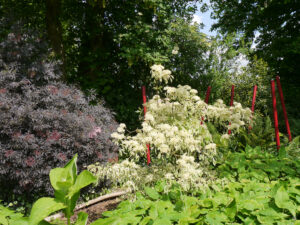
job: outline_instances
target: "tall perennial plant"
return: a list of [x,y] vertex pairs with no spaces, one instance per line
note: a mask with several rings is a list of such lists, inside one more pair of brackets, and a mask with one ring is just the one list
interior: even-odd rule
[[[166,86],[162,88],[163,83],[167,83],[172,77],[170,72],[160,65],[155,65],[151,67],[151,72],[158,94],[153,96],[146,104],[147,112],[141,128],[135,135],[125,135],[126,124],[121,124],[115,133],[111,135],[115,143],[119,145],[121,158],[127,159],[119,164],[100,168],[96,166],[90,166],[90,170],[96,174],[100,178],[110,178],[115,184],[136,183],[141,184],[140,179],[146,178],[139,173],[146,157],[146,145],[150,143],[152,164],[155,165],[161,164],[162,178],[172,181],[176,180],[186,190],[203,187],[207,185],[209,181],[214,180],[213,172],[209,172],[209,166],[214,165],[218,156],[217,151],[217,145],[226,145],[231,137],[228,134],[228,129],[232,130],[232,135],[237,134],[241,128],[247,126],[250,122],[251,111],[247,108],[243,108],[240,103],[236,103],[231,107],[227,107],[221,99],[212,105],[208,105],[197,95],[197,91],[186,85],[176,87]],[[214,126],[217,134],[211,132],[209,127]],[[214,135],[220,137],[216,143]]]

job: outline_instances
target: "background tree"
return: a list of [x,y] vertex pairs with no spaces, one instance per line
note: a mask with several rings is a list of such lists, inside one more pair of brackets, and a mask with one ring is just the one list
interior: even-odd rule
[[64,79],[70,82],[79,83],[84,90],[95,88],[99,96],[103,97],[108,105],[117,113],[116,118],[121,121],[133,126],[137,120],[137,116],[134,112],[141,103],[140,86],[149,84],[149,67],[155,63],[167,63],[170,59],[174,45],[172,37],[171,27],[179,20],[191,21],[192,16],[196,9],[193,0],[172,0],[168,1],[158,0],[131,1],[117,0],[94,0],[82,1],[78,0],[16,1],[0,0],[1,19],[8,18],[5,27],[1,33],[3,34],[10,30],[10,25],[17,21],[22,21],[25,26],[39,30],[42,36],[46,36],[56,56],[62,59],[63,65]]
[[255,50],[255,54],[264,59],[269,65],[273,69],[274,75],[280,75],[286,102],[288,107],[288,112],[291,117],[291,125],[294,135],[300,134],[300,120],[298,110],[300,106],[300,78],[299,74],[300,68],[300,14],[300,2],[296,0],[268,0],[260,1],[240,0],[242,1],[232,0],[225,1],[219,0],[211,0],[213,11],[213,18],[217,19],[217,23],[213,25],[213,29],[217,29],[226,35],[234,32],[243,33],[247,41],[255,41],[256,45]]

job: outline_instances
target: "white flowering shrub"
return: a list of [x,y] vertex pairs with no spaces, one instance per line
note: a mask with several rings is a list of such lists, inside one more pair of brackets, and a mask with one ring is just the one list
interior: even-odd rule
[[[217,144],[226,143],[230,137],[228,130],[230,129],[233,135],[239,132],[240,128],[246,126],[250,121],[251,111],[247,108],[243,108],[240,103],[236,103],[231,107],[226,106],[221,99],[212,105],[208,105],[197,95],[197,91],[186,85],[184,86],[179,85],[178,87],[164,87],[160,95],[156,95],[146,103],[147,111],[145,119],[142,123],[142,128],[137,131],[135,135],[125,135],[125,124],[121,124],[116,132],[111,135],[115,143],[119,145],[121,157],[126,158],[126,162],[114,165],[107,169],[99,169],[102,177],[106,176],[120,184],[124,184],[129,180],[136,183],[139,182],[139,171],[143,170],[141,165],[145,162],[146,156],[146,145],[150,144],[152,165],[160,164],[162,169],[167,175],[160,178],[175,180],[182,185],[184,190],[188,190],[192,188],[199,188],[209,180],[213,180],[213,175],[208,172],[209,165],[215,164],[217,155]],[[151,73],[156,85],[163,82],[166,83],[173,77],[170,72],[160,65],[155,65],[151,67]],[[212,133],[208,127],[208,122],[217,132],[216,134]],[[172,169],[165,167],[171,163]],[[131,170],[131,173],[123,172],[125,166],[125,171]],[[218,137],[217,143],[214,134]],[[167,174],[166,170],[170,170]]]
[[98,163],[88,166],[88,168],[98,179],[100,181],[110,180],[113,187],[121,187],[129,191],[143,190],[145,185],[149,186],[153,186],[159,181],[164,181],[166,193],[173,183],[177,183],[186,191],[191,191],[197,189],[205,190],[212,183],[217,181],[225,184],[226,180],[222,179],[217,180],[213,171],[204,169],[201,165],[195,162],[193,156],[182,155],[178,160],[177,163],[153,164],[149,167],[140,165],[131,160],[126,159],[118,163],[107,165],[102,165]]

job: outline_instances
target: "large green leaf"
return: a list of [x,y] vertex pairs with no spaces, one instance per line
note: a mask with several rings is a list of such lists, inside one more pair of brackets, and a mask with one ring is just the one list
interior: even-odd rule
[[156,220],[155,220],[153,224],[154,225],[172,225],[172,223],[169,219],[165,218],[160,218]]
[[219,225],[223,225],[223,222],[229,221],[228,220],[227,216],[223,213],[218,211],[212,211],[208,213],[205,217],[205,221],[209,222],[208,223],[208,224]]
[[[0,224],[7,225],[8,225],[8,220],[5,216],[1,215],[0,216]],[[0,213],[1,213],[1,212],[0,211]]]
[[77,177],[77,167],[76,163],[77,159],[77,153],[73,158],[73,159],[68,162],[64,168],[55,168],[51,170],[49,175],[50,177],[50,181],[53,188],[58,191],[64,193],[66,193],[69,188],[74,184]]
[[67,193],[68,189],[73,185],[73,182],[68,170],[67,170],[64,168],[56,168],[51,170],[49,175],[51,184],[53,188],[57,191],[64,193]]
[[76,223],[73,225],[86,225],[88,221],[88,214],[84,212],[80,212],[78,215],[78,217]]
[[92,175],[93,174],[86,170],[82,171],[77,177],[74,185],[70,187],[69,192],[67,196],[69,198],[71,198],[74,194],[78,192],[83,188],[87,186],[92,183],[96,182],[96,177]]
[[24,218],[21,218],[10,220],[10,223],[8,224],[13,225],[36,225],[31,223],[30,224],[29,218],[22,217]]
[[147,187],[145,187],[145,191],[148,196],[152,199],[157,200],[160,196],[158,192],[154,189]]
[[34,203],[29,217],[29,221],[30,225],[35,225],[42,221],[42,220],[48,216],[52,213],[65,208],[66,207],[65,204],[62,203],[56,200],[56,199],[45,197],[46,198],[41,198]]
[[280,146],[279,153],[279,158],[282,159],[286,157],[287,155],[286,150],[284,146],[282,146],[281,148]]
[[147,216],[148,217],[144,217],[141,221],[139,225],[146,225],[151,221],[151,217]]
[[280,208],[289,210],[294,217],[296,217],[296,207],[292,202],[289,197],[288,193],[284,187],[285,186],[281,186],[277,191],[274,198],[275,198],[275,204]]
[[68,170],[69,173],[71,177],[71,179],[73,183],[74,184],[77,177],[77,160],[78,156],[76,153],[75,156],[66,164],[64,168],[67,170]]

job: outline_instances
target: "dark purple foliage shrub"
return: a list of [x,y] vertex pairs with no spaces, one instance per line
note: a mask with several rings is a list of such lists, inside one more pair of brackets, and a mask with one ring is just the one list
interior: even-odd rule
[[80,90],[73,86],[67,85],[60,81],[59,64],[54,60],[50,60],[49,53],[47,46],[40,38],[32,33],[28,34],[14,32],[9,34],[7,39],[0,44],[0,189],[3,196],[5,189],[18,193],[37,193],[46,192],[51,195],[51,190],[48,175],[51,168],[63,166],[74,154],[78,152],[78,166],[80,170],[85,166],[97,162],[117,161],[117,149],[110,139],[110,134],[117,128],[117,124],[113,118],[112,113],[101,104],[93,105],[88,104],[91,99],[86,98]]

